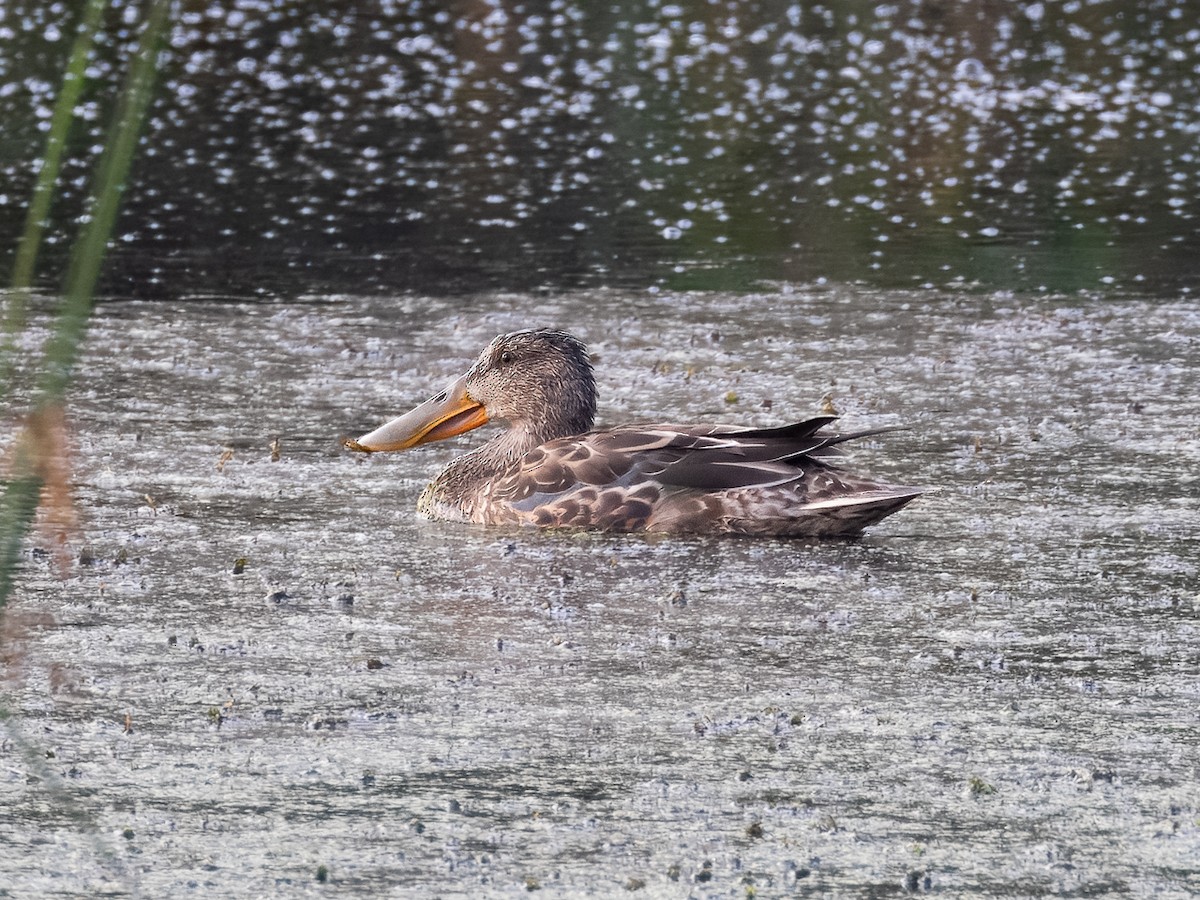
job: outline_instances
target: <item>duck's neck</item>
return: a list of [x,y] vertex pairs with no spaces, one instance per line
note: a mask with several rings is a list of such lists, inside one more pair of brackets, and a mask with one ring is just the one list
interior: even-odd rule
[[452,461],[423,492],[418,504],[418,510],[430,517],[472,520],[475,507],[485,492],[483,488],[511,467],[526,454],[550,438],[544,437],[533,429],[517,424],[481,446]]

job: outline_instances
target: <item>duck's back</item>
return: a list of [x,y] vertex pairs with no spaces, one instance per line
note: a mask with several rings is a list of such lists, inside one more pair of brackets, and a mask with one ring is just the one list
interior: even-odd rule
[[822,430],[837,417],[823,416],[779,428],[752,429],[724,426],[634,425],[557,439],[539,446],[480,487],[464,517],[481,524],[512,524],[617,531],[803,536],[853,534],[903,507],[922,492],[918,489],[890,486],[854,476],[834,466],[839,443],[874,432],[839,434]]

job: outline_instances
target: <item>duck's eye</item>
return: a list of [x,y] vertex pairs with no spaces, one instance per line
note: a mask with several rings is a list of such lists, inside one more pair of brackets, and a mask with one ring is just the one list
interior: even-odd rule
[[500,356],[500,361],[503,365],[511,362],[513,358],[513,354],[509,351],[503,351]]

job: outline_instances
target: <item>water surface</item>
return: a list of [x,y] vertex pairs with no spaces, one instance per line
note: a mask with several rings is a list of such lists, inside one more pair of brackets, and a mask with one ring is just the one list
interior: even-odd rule
[[[1200,893],[1198,570],[1200,439],[1200,312],[1196,309],[1200,34],[1193,2],[937,3],[375,3],[220,0],[180,8],[71,404],[81,528],[61,574],[46,535],[33,538],[0,634],[6,702],[17,716],[0,744],[0,890],[17,896],[184,895],[690,896],[943,894],[949,896],[1190,896]],[[602,425],[653,419],[778,424],[834,406],[846,427],[908,426],[860,443],[850,465],[884,479],[936,489],[856,542],[802,542],[514,533],[424,522],[413,511],[422,484],[480,435],[403,455],[358,457],[338,445],[441,389],[497,332],[538,325],[568,328],[596,354]],[[0,10],[0,253],[12,252],[74,25],[74,4],[12,4]],[[51,214],[40,287],[55,292],[139,17],[127,3],[110,10],[71,138],[62,195]],[[41,300],[21,351],[13,408],[19,413],[52,300]]]
[[[1187,895],[1200,889],[1197,610],[1200,315],[1186,302],[778,287],[758,294],[583,291],[550,297],[513,293],[458,299],[347,296],[219,304],[114,301],[101,306],[73,398],[82,533],[63,581],[36,540],[5,621],[6,691],[19,718],[3,749],[0,878],[13,895],[426,893],[447,896],[607,896],[643,888],[649,896],[772,896],[799,890],[860,896],[926,891],[955,896]],[[571,327],[596,351],[602,423],[654,418],[769,424],[813,414],[827,397],[850,427],[911,426],[861,443],[851,465],[886,478],[938,489],[856,541],[824,542],[514,533],[422,521],[413,512],[420,486],[478,434],[403,455],[352,456],[336,444],[441,388],[497,332],[542,322]]]
[[[1034,292],[1114,289],[1172,293],[1195,288],[1200,245],[1200,16],[1190,0],[993,3],[652,2],[375,3],[219,0],[183,6],[164,55],[159,91],[128,192],[108,288],[123,296],[284,296],[297,292],[465,292],[589,286],[754,289],[769,281],[989,287]],[[0,16],[0,245],[7,253],[19,231],[74,22],[71,4],[18,4]],[[111,11],[71,142],[64,197],[53,211],[51,258],[63,259],[139,18],[128,6]]]

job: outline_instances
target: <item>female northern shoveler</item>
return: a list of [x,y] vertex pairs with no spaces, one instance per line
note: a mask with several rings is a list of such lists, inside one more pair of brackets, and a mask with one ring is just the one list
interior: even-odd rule
[[496,419],[508,422],[508,430],[448,465],[422,493],[417,507],[425,516],[493,525],[508,524],[621,531],[807,536],[852,534],[898,510],[921,493],[919,489],[887,485],[852,476],[831,464],[840,452],[834,445],[877,431],[840,434],[822,430],[837,418],[829,414],[781,427],[760,429],[717,425],[648,424],[593,431],[597,392],[588,353],[580,340],[559,330],[528,330],[497,336],[462,377],[412,411],[355,440],[346,439],[347,448],[364,452],[399,450],[457,435]]

